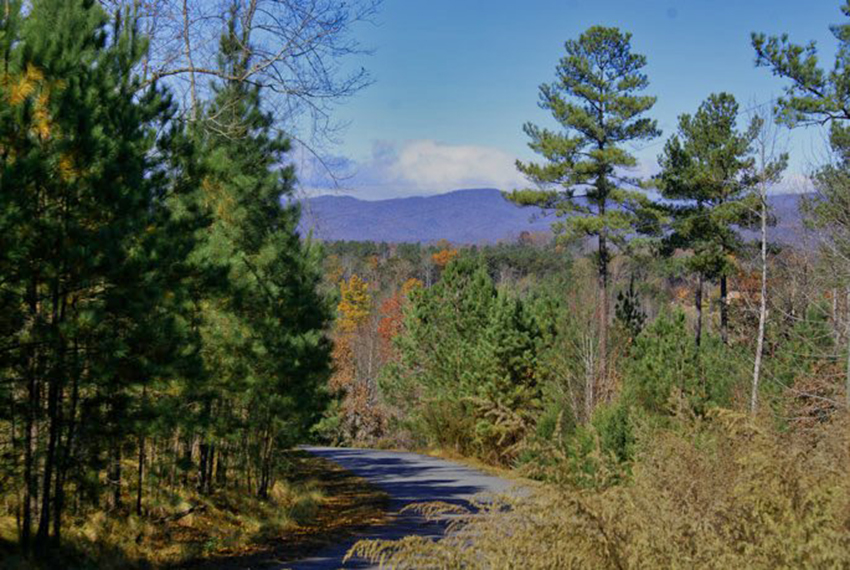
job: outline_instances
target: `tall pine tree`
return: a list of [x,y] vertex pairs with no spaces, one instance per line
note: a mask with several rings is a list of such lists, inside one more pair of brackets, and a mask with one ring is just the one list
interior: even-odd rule
[[[155,357],[143,339],[160,313],[152,310],[165,292],[152,284],[158,280],[153,236],[163,210],[156,206],[166,190],[163,177],[152,174],[158,159],[154,149],[157,129],[171,117],[171,104],[155,86],[144,90],[132,71],[144,53],[145,42],[136,35],[133,19],[118,18],[110,31],[102,8],[88,0],[35,0],[23,11],[19,3],[7,2],[3,21],[2,112],[0,119],[2,235],[15,245],[0,252],[0,269],[4,282],[4,301],[14,307],[4,322],[4,381],[15,385],[12,407],[24,428],[11,434],[20,458],[22,486],[21,541],[28,547],[33,540],[40,553],[51,539],[57,545],[61,536],[66,480],[73,472],[78,481],[86,477],[86,466],[99,464],[105,447],[120,451],[124,430],[118,427],[130,393],[146,382]],[[89,455],[84,463],[72,453],[84,444]]]
[[508,197],[517,204],[551,209],[563,219],[552,225],[556,233],[566,237],[590,237],[598,242],[596,261],[598,269],[600,344],[600,379],[604,381],[607,375],[610,263],[613,248],[623,247],[628,236],[638,232],[655,230],[659,217],[642,191],[636,189],[640,181],[627,172],[638,164],[625,144],[652,139],[660,134],[655,121],[645,116],[657,101],[654,96],[640,95],[650,84],[643,68],[647,65],[645,56],[631,52],[631,35],[616,29],[596,26],[565,44],[566,54],[559,62],[556,82],[540,86],[540,107],[550,112],[563,130],[559,132],[528,123],[523,128],[531,140],[529,147],[544,158],[542,163],[517,163],[518,168],[537,188],[511,192]]
[[245,36],[233,11],[221,42],[220,64],[225,76],[233,78],[216,86],[215,94],[198,125],[207,168],[202,187],[214,223],[197,254],[226,269],[228,285],[224,293],[199,299],[204,358],[216,389],[201,398],[197,412],[203,434],[201,487],[208,486],[202,465],[212,461],[210,445],[236,425],[244,427],[258,476],[256,492],[264,498],[272,486],[280,450],[298,442],[317,419],[326,400],[324,391],[329,372],[329,342],[325,333],[331,313],[329,304],[318,292],[320,277],[316,247],[301,241],[297,233],[299,210],[291,201],[295,180],[293,166],[282,166],[291,142],[274,131],[272,117],[262,109],[260,87],[239,80],[251,64]]
[[760,119],[754,118],[745,132],[737,130],[739,107],[733,95],[722,93],[708,96],[694,115],[685,114],[679,117],[678,132],[667,141],[658,162],[663,169],[656,179],[663,197],[675,203],[673,229],[667,240],[669,248],[691,249],[692,254],[687,261],[687,268],[698,276],[694,300],[697,311],[696,344],[700,345],[702,333],[702,310],[704,281],[719,280],[721,289],[721,337],[728,342],[728,277],[734,269],[733,255],[740,250],[742,243],[736,227],[748,222],[757,207],[757,197],[749,192],[753,182],[754,159],[751,154],[751,147],[760,127]]

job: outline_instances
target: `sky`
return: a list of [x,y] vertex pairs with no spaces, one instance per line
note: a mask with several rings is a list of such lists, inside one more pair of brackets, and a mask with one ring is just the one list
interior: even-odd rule
[[[724,91],[734,94],[743,109],[770,104],[786,83],[765,68],[755,68],[750,32],[786,33],[798,44],[815,40],[828,66],[836,48],[828,25],[843,21],[839,0],[389,0],[385,0],[374,22],[357,25],[353,34],[372,53],[349,60],[346,65],[368,68],[375,82],[336,109],[336,119],[346,124],[332,153],[343,179],[335,185],[303,163],[301,180],[311,193],[343,193],[366,199],[436,194],[463,188],[493,187],[507,191],[527,184],[514,165],[515,159],[534,160],[521,125],[529,121],[542,126],[556,127],[548,113],[537,106],[539,84],[554,81],[555,67],[564,52],[564,43],[594,25],[615,26],[632,34],[632,50],[647,56],[648,93],[659,97],[650,114],[664,133],[658,139],[630,147],[640,161],[639,172],[647,175],[657,171],[657,157],[666,138],[675,131],[679,114],[692,113],[710,93]],[[824,132],[811,127],[787,132],[791,161],[786,179],[776,192],[805,190],[805,174],[825,159]]]

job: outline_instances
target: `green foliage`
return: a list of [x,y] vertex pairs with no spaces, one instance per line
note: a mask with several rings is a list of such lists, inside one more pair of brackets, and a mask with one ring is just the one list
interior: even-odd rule
[[663,313],[637,338],[629,358],[624,367],[624,391],[638,406],[653,414],[666,414],[672,411],[670,407],[671,397],[683,397],[696,412],[704,412],[708,407],[729,405],[737,381],[741,380],[743,369],[735,364],[737,360],[733,349],[727,347],[715,337],[706,338],[701,349],[694,344],[688,332],[684,312],[679,311],[672,313]]
[[3,352],[0,368],[1,383],[13,386],[0,420],[24,424],[27,436],[13,428],[0,472],[11,474],[21,501],[21,541],[28,547],[34,523],[39,523],[34,541],[45,547],[49,536],[59,542],[66,484],[88,490],[112,450],[118,450],[147,410],[141,394],[159,376],[171,373],[184,362],[178,346],[181,336],[174,314],[169,282],[183,273],[181,263],[193,245],[184,232],[195,220],[171,216],[167,197],[184,194],[169,159],[182,150],[180,125],[166,128],[175,111],[167,95],[154,86],[144,89],[132,70],[144,55],[145,43],[136,33],[135,22],[118,20],[108,34],[106,14],[94,2],[40,0],[21,11],[19,3],[8,3],[2,23],[3,61],[0,174],[0,232],[4,237],[0,263],[3,285]]
[[[133,491],[136,514],[145,513],[147,493],[193,485],[203,494],[242,477],[246,488],[265,498],[282,468],[280,450],[304,438],[323,407],[330,346],[325,334],[331,309],[319,294],[318,250],[301,242],[296,232],[298,210],[279,201],[291,195],[295,171],[281,166],[289,147],[262,110],[259,90],[234,80],[220,86],[206,108],[205,124],[181,122],[168,92],[137,75],[148,49],[133,13],[119,11],[111,25],[100,4],[88,0],[7,2],[0,20],[2,75],[0,82],[0,304],[0,479],[4,508],[19,513],[20,542],[25,552],[47,555],[60,544],[70,504],[80,517],[99,510],[128,515],[128,455],[134,459]],[[238,24],[233,20],[222,40],[222,66],[232,78],[249,63],[240,47]]]
[[615,317],[617,321],[627,332],[631,340],[635,339],[641,332],[645,325],[647,317],[641,307],[641,302],[635,287],[635,280],[633,274],[630,279],[628,289],[618,293],[615,309]]
[[390,399],[410,416],[414,433],[428,441],[497,462],[509,461],[532,422],[539,398],[539,390],[535,376],[536,342],[539,333],[522,302],[497,291],[483,266],[470,259],[460,259],[448,264],[439,283],[430,288],[414,291],[403,334],[398,340],[402,361],[390,370],[383,383],[384,389]]
[[[192,299],[199,321],[206,378],[184,395],[193,401],[197,429],[210,444],[219,438],[248,441],[250,455],[260,474],[257,492],[262,498],[268,494],[280,451],[303,439],[319,417],[327,400],[323,390],[329,374],[330,343],[324,333],[331,315],[330,305],[317,293],[320,277],[317,251],[310,243],[302,244],[296,230],[300,212],[295,205],[280,203],[292,196],[295,177],[293,166],[281,166],[290,147],[289,141],[274,132],[271,116],[262,110],[260,88],[235,79],[216,85],[214,98],[205,109],[205,120],[195,126],[198,143],[205,159],[201,191],[212,222],[195,251],[193,261],[226,275],[222,285]],[[240,46],[246,40],[233,16],[221,41],[221,68],[229,77],[239,77],[250,64]]]
[[[756,62],[758,66],[767,67],[776,75],[788,80],[790,84],[785,88],[785,95],[777,100],[780,120],[789,126],[831,124],[830,140],[834,149],[845,158],[850,150],[850,133],[845,122],[850,118],[850,32],[850,23],[831,25],[830,30],[838,43],[834,64],[828,69],[822,68],[818,60],[818,50],[814,41],[804,45],[793,43],[786,34],[779,36],[768,36],[763,33],[752,33],[752,44],[757,56]],[[850,2],[845,2],[841,7],[842,13],[850,18]]]
[[830,317],[830,308],[824,301],[810,305],[803,316],[792,323],[784,334],[775,340],[770,348],[771,358],[767,360],[767,372],[775,381],[772,387],[764,388],[775,391],[784,387],[794,386],[798,379],[803,379],[817,374],[818,370],[837,363],[839,353]]
[[[660,134],[655,121],[643,116],[655,105],[656,97],[640,95],[648,86],[647,76],[643,72],[647,58],[631,51],[631,35],[615,28],[591,27],[576,40],[568,40],[565,45],[566,54],[557,65],[557,81],[540,86],[540,107],[551,112],[564,130],[560,133],[528,123],[523,128],[531,140],[529,147],[544,158],[544,163],[517,163],[518,168],[539,188],[516,191],[506,196],[517,204],[551,209],[564,219],[552,225],[554,230],[568,238],[590,236],[613,239],[617,245],[625,245],[625,237],[638,231],[654,231],[660,216],[643,192],[625,189],[637,184],[637,180],[621,173],[636,165],[636,159],[625,147],[626,143],[651,139]],[[600,247],[601,263],[608,263],[603,242]]]
[[678,133],[669,138],[659,159],[662,170],[656,181],[664,197],[677,203],[674,212],[673,230],[668,239],[668,247],[693,250],[689,262],[691,271],[702,274],[706,279],[715,279],[731,274],[733,267],[730,255],[739,250],[741,240],[736,227],[747,223],[758,205],[755,194],[747,194],[753,179],[754,159],[750,156],[752,143],[759,131],[761,118],[753,118],[746,132],[738,133],[736,126],[739,107],[734,97],[726,93],[710,95],[693,116],[686,114],[679,117]]

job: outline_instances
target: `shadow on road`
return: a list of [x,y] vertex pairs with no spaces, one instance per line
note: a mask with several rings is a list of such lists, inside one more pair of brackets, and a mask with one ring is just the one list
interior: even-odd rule
[[393,521],[385,526],[370,529],[366,534],[334,546],[309,559],[287,564],[280,567],[296,570],[334,570],[340,568],[371,568],[372,566],[362,561],[353,561],[343,564],[344,555],[357,540],[364,539],[392,540],[412,535],[436,538],[443,534],[447,521],[426,521],[424,517],[414,512],[400,512],[404,507],[412,504],[439,501],[452,504],[468,505],[471,498],[482,493],[506,493],[512,488],[510,482],[446,460],[411,453],[345,448],[317,448],[309,447],[304,449],[321,457],[335,462],[355,474],[368,480],[389,494],[391,498],[389,510]]

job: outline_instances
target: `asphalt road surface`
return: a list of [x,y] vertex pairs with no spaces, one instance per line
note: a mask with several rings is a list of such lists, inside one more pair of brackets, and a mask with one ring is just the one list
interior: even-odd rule
[[464,504],[475,495],[481,493],[506,493],[512,488],[513,483],[446,460],[411,453],[349,448],[306,447],[305,450],[337,463],[346,469],[368,480],[388,493],[391,498],[389,513],[394,516],[388,525],[371,529],[362,535],[330,547],[309,559],[286,564],[281,567],[296,570],[324,570],[377,568],[360,559],[343,564],[342,559],[351,546],[359,539],[374,539],[389,540],[411,535],[438,537],[444,532],[444,524],[426,521],[423,517],[412,512],[397,514],[404,506],[413,503],[440,501],[458,504]]

